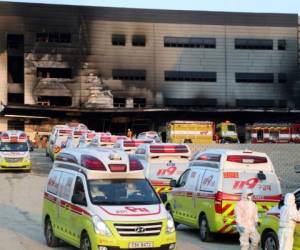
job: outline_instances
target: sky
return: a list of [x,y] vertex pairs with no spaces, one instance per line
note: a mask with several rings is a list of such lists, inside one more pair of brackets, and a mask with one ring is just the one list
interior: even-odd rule
[[300,0],[47,0],[43,1],[35,0],[15,0],[11,2],[24,2],[41,3],[64,4],[78,5],[101,6],[119,7],[138,8],[165,9],[192,10],[224,11],[245,12],[279,13],[298,13],[300,16]]

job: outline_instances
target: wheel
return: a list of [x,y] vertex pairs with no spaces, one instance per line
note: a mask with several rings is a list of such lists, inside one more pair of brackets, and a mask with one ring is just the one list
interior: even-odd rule
[[279,245],[278,238],[275,232],[271,231],[269,231],[263,235],[262,242],[262,249],[265,250],[277,250],[279,249]]
[[200,237],[201,241],[206,242],[212,241],[213,240],[213,236],[211,232],[210,231],[207,219],[205,215],[201,215],[203,216],[200,216],[199,223]]
[[92,249],[91,244],[89,237],[87,233],[83,233],[81,237],[80,246],[80,250],[90,250]]
[[50,247],[57,247],[59,244],[59,240],[54,234],[50,218],[46,219],[44,231],[45,238],[46,240],[46,244]]

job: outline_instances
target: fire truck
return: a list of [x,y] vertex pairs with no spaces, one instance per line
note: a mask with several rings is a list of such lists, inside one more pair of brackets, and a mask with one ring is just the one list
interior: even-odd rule
[[300,143],[300,124],[280,123],[255,123],[251,125],[247,124],[246,127],[246,142],[251,143]]

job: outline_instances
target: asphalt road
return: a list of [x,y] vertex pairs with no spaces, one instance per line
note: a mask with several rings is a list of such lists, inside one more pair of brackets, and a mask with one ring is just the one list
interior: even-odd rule
[[[45,244],[41,223],[41,219],[43,196],[43,191],[47,176],[51,167],[51,163],[49,159],[45,157],[45,153],[41,151],[32,152],[33,168],[31,173],[13,172],[4,172],[0,173],[0,250],[40,250],[49,249]],[[182,250],[220,250],[232,250],[239,249],[238,238],[224,235],[218,236],[213,243],[205,243],[201,242],[198,236],[198,231],[179,225],[177,232],[177,249]],[[63,250],[74,250],[74,248],[63,243],[58,249]]]

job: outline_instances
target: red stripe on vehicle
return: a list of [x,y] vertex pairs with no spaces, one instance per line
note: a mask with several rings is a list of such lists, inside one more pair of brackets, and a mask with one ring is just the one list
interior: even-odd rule
[[218,233],[222,233],[231,225],[226,225],[222,227],[218,232]]

